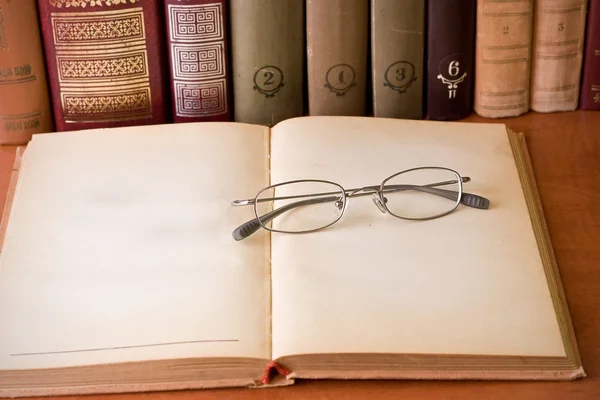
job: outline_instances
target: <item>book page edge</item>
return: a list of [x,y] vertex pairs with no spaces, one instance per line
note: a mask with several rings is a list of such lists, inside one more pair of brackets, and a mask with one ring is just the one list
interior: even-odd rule
[[13,164],[10,180],[0,223],[0,254],[1,254],[5,239],[6,233],[10,218],[11,212],[19,177],[23,156],[26,146],[20,146],[16,148],[15,160]]
[[582,367],[577,367],[573,369],[547,370],[541,369],[524,370],[514,369],[499,370],[495,369],[467,370],[456,369],[452,370],[435,368],[426,370],[422,369],[400,370],[377,369],[346,371],[335,370],[331,371],[321,370],[308,370],[293,372],[286,377],[290,379],[312,380],[321,379],[333,379],[382,380],[476,380],[539,381],[571,381],[585,376]]
[[255,380],[241,379],[233,379],[221,380],[217,379],[167,383],[158,382],[154,383],[135,383],[123,385],[115,384],[100,385],[70,386],[39,388],[24,388],[0,390],[0,398],[45,397],[83,395],[102,395],[115,394],[138,393],[167,392],[171,391],[200,390],[224,388],[247,388],[252,389],[280,387],[294,385],[295,379],[287,378],[266,385],[262,384],[258,385]]
[[507,133],[518,172],[529,213],[533,230],[538,247],[546,278],[557,319],[563,344],[567,358],[577,366],[581,377],[585,376],[568,307],[567,301],[558,266],[544,215],[541,201],[524,133],[513,131],[507,127]]

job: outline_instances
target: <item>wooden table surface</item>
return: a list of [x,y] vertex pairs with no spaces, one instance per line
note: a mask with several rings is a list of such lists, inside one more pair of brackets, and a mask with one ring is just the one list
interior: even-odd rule
[[[573,382],[480,382],[392,381],[302,381],[291,387],[267,389],[227,389],[82,397],[77,400],[157,400],[254,399],[270,398],[290,400],[295,399],[345,399],[350,398],[373,399],[530,399],[600,399],[600,112],[575,112],[548,114],[529,113],[518,118],[498,120],[487,120],[473,115],[465,120],[475,122],[502,122],[512,129],[525,133],[542,202],[565,290],[583,362],[588,377]],[[0,204],[4,203],[16,147],[0,147]]]

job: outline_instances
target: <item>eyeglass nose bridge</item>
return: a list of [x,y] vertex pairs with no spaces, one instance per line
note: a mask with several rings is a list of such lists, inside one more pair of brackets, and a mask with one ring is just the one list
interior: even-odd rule
[[372,199],[374,203],[377,207],[382,213],[387,213],[387,208],[386,210],[385,206],[381,200],[381,199],[378,193],[373,193],[372,195]]

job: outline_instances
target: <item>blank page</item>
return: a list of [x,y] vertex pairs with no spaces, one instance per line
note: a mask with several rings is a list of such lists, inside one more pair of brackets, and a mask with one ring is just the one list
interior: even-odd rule
[[348,189],[379,184],[387,177],[402,170],[423,166],[440,166],[454,169],[473,180],[464,184],[464,191],[482,195],[491,201],[490,209],[482,210],[461,206],[450,215],[429,221],[409,221],[382,214],[368,197],[350,198],[344,218],[326,230],[300,235],[272,233],[273,356],[320,353],[412,353],[563,356],[565,352],[547,283],[505,127],[501,125],[413,121],[361,118],[312,117],[285,121],[272,131],[272,184],[295,179],[322,179],[336,182]]
[[52,134],[35,136],[25,153],[5,243],[0,260],[0,369],[40,368],[188,357],[245,357],[270,358],[269,318],[270,292],[268,239],[256,237],[243,244],[237,243],[231,237],[231,229],[252,217],[252,209],[231,209],[230,199],[268,183],[268,130],[262,127],[221,123],[204,123],[137,127]]

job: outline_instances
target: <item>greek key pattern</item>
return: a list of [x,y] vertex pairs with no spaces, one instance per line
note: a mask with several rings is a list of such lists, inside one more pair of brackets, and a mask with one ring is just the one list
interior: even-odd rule
[[200,5],[168,5],[171,63],[174,91],[176,116],[191,117],[198,117],[224,114],[227,110],[226,58],[223,10],[221,3]]
[[226,85],[226,79],[221,79],[209,82],[192,83],[176,82],[175,85],[176,101],[177,101],[176,107],[179,116],[183,116],[196,117],[200,115],[217,115],[225,112],[228,109],[224,100],[226,97],[225,91]]
[[174,59],[177,61],[173,66],[176,68],[175,75],[180,78],[184,78],[190,80],[201,80],[205,78],[216,78],[225,77],[224,52],[224,47],[222,42],[205,44],[184,46],[176,44],[172,46]]
[[[152,102],[143,12],[141,7],[121,10],[97,11],[82,13],[55,13],[51,15],[63,115],[65,123],[102,122],[144,119],[152,117]],[[105,5],[114,4],[107,1]]]
[[223,24],[223,12],[221,3],[213,3],[215,4],[195,5],[191,6],[183,5],[169,5],[169,16],[171,23],[171,38],[175,41],[181,41],[202,42],[220,40],[224,39]]

